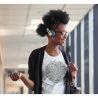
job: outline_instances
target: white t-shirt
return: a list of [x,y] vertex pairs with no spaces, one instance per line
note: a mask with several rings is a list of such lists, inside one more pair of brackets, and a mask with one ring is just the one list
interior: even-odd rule
[[56,56],[52,56],[48,55],[48,54],[45,50],[44,53],[45,51],[44,56],[42,68],[42,93],[45,94],[51,94],[52,93],[57,94],[55,93],[59,94],[63,94],[64,92],[64,83],[63,79],[65,75],[66,71],[67,68],[65,67],[67,67],[63,56],[60,50],[60,53]]

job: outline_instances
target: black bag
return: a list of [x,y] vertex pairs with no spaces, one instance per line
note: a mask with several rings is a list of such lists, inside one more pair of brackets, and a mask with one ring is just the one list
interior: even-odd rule
[[74,81],[72,81],[72,78],[70,70],[69,72],[66,72],[65,81],[65,94],[81,94],[81,92],[80,87],[76,87]]
[[[80,87],[76,87],[74,82],[72,78],[72,76],[70,71],[69,69],[66,73],[65,77],[64,78],[65,82],[64,80],[65,84],[64,82],[65,86],[65,94],[81,94],[81,90]],[[70,63],[71,62],[72,62],[70,57],[67,53],[65,60],[66,58],[66,62],[68,66]]]

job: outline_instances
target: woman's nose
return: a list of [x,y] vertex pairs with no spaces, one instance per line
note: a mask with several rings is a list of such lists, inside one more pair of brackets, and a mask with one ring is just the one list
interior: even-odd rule
[[64,38],[66,39],[67,37],[65,34]]
[[65,40],[67,36],[66,32],[64,35],[63,33],[63,37]]

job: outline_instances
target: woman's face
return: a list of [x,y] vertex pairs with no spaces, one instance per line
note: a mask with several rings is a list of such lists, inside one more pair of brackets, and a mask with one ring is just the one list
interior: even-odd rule
[[63,24],[58,24],[58,25],[54,27],[54,31],[56,32],[56,36],[54,37],[53,42],[54,44],[64,46],[64,43],[66,39],[68,34],[67,35],[66,26]]

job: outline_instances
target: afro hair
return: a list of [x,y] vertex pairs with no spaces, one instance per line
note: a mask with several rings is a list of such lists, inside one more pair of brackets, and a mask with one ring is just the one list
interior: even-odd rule
[[58,24],[67,24],[69,20],[70,19],[68,14],[66,13],[68,12],[64,12],[61,10],[50,10],[48,13],[43,16],[42,21],[43,19],[43,25],[42,23],[38,25],[37,29],[36,30],[37,34],[43,37],[44,36],[48,34],[48,31],[47,33],[46,28],[50,28],[48,29],[52,30],[53,25]]

